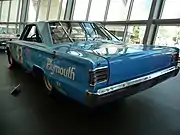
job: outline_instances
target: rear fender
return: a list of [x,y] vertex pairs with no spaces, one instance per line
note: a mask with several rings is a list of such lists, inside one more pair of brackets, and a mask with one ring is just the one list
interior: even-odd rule
[[44,71],[41,67],[37,65],[33,65],[32,70],[34,74],[35,72],[35,75],[42,76],[44,75]]
[[55,59],[49,58],[47,58],[45,65],[45,73],[52,83],[53,86],[58,90],[73,98],[82,102],[84,99],[84,95],[89,86],[89,70],[91,66],[92,66],[90,62],[87,64],[89,62],[83,62],[84,60],[80,58],[75,58],[74,56],[74,60],[69,58],[68,56],[64,57],[60,55],[59,55],[54,58]]

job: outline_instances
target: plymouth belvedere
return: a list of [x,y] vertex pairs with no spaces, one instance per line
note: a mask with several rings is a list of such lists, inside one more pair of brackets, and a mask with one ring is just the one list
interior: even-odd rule
[[100,105],[120,99],[134,94],[151,87],[159,83],[177,75],[179,71],[178,63],[179,49],[171,47],[166,47],[151,45],[134,45],[121,42],[118,38],[106,29],[102,24],[93,22],[69,21],[41,21],[27,24],[18,40],[8,42],[7,52],[10,64],[12,68],[15,64],[19,64],[28,71],[33,73],[42,75],[46,87],[49,92],[56,90],[67,96],[84,104],[90,106],[95,106]]

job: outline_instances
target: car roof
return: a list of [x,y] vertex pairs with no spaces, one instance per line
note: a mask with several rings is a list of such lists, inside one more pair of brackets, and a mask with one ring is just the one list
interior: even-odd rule
[[43,23],[47,23],[60,22],[71,22],[74,23],[72,22],[77,23],[86,23],[84,22],[89,23],[100,23],[96,21],[88,21],[74,20],[45,20],[47,21],[43,21],[31,22],[27,23],[30,24],[34,24]]
[[35,25],[37,26],[40,33],[42,37],[44,43],[50,45],[54,44],[52,42],[52,40],[50,35],[49,26],[48,28],[48,23],[59,22],[74,22],[81,23],[85,22],[92,23],[96,23],[92,21],[84,21],[70,20],[49,20],[47,21],[40,21],[34,22],[30,22],[26,25]]

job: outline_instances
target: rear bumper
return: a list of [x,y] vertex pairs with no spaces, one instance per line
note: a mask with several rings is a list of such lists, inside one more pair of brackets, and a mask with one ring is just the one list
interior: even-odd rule
[[92,93],[88,91],[86,93],[86,101],[87,105],[93,107],[93,106],[97,106],[102,104],[114,101],[119,99],[124,98],[137,93],[141,91],[145,90],[168,79],[168,78],[173,77],[177,75],[179,71],[179,67],[173,67],[166,69],[149,75],[131,80],[129,81],[118,84],[104,88],[98,90],[97,93]]

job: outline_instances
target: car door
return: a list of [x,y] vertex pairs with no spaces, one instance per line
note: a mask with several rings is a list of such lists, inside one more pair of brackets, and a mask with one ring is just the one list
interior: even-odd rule
[[23,35],[20,40],[21,40],[20,45],[16,47],[17,61],[22,64],[25,68],[31,70],[33,65],[41,61],[43,61],[42,60],[38,58],[40,52],[43,52],[43,50],[45,47],[42,40],[42,36],[41,36],[37,26],[34,24],[30,24],[32,25],[27,25],[24,31]]

